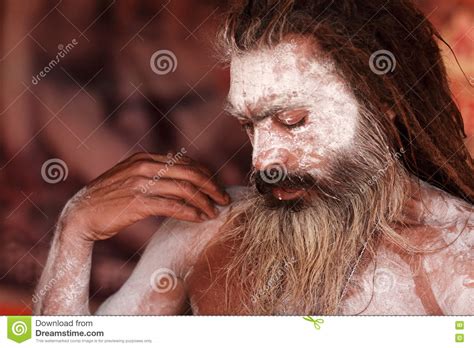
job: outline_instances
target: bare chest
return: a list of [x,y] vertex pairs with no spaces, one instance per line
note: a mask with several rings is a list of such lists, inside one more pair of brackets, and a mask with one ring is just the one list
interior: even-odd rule
[[[399,231],[410,243],[425,252],[413,253],[401,250],[388,241],[382,241],[376,249],[376,255],[356,266],[354,273],[347,285],[347,293],[340,307],[340,313],[347,315],[423,315],[474,314],[474,221],[472,217],[473,209],[464,207],[449,198],[436,198],[443,193],[433,190],[422,193],[431,197],[426,198],[423,204],[413,201],[405,210],[405,227]],[[232,256],[232,248],[222,244],[214,244],[201,253],[185,280],[190,305],[194,314],[208,315],[225,314],[253,314],[246,309],[246,305],[235,298],[229,298],[229,288],[238,292],[241,287],[241,279],[224,279],[221,275]],[[290,302],[287,308],[282,309],[281,314],[309,314],[293,312]]]
[[[350,315],[364,314],[369,315],[402,315],[442,315],[443,311],[440,307],[433,292],[429,275],[424,270],[422,258],[404,257],[382,247],[378,251],[376,263],[371,262],[356,270],[348,287],[347,295],[340,309],[341,314]],[[190,304],[193,314],[200,315],[249,315],[246,304],[240,302],[235,295],[239,290],[240,279],[225,279],[222,271],[230,257],[232,257],[230,249],[224,245],[218,245],[205,251],[194,266],[189,275],[185,280]],[[278,314],[308,314],[292,312],[291,303]],[[234,289],[234,298],[228,298],[230,288]],[[251,293],[244,297],[252,297]]]

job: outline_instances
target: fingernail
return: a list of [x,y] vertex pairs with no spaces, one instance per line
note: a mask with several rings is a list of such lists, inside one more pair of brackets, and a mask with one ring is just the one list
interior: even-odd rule
[[200,217],[203,221],[209,220],[209,218],[206,214],[202,213],[201,212]]
[[215,216],[218,216],[220,212],[218,208],[215,206],[214,207]]

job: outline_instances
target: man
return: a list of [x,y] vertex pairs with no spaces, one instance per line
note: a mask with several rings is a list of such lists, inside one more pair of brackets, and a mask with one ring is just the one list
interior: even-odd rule
[[[464,145],[462,120],[449,91],[433,28],[408,1],[284,1],[247,1],[231,10],[221,35],[223,50],[230,61],[231,82],[227,110],[239,120],[253,144],[254,188],[219,189],[208,170],[179,153],[173,157],[138,153],[93,181],[67,204],[60,218],[48,261],[37,291],[41,297],[35,312],[43,314],[88,314],[88,286],[93,242],[111,237],[127,226],[150,215],[170,216],[150,242],[135,271],[121,289],[98,308],[97,314],[306,314],[474,314],[473,219],[474,186],[473,163]],[[381,50],[389,51],[390,65],[388,70],[372,57]],[[65,276],[56,276],[65,262],[73,265]]]

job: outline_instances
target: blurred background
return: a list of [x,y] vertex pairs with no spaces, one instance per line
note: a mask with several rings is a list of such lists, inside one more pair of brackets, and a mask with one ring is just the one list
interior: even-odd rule
[[[228,89],[228,71],[218,64],[212,45],[220,15],[226,9],[227,1],[207,0],[34,0],[0,0],[0,314],[30,314],[34,299],[34,287],[45,263],[57,217],[67,200],[84,185],[118,162],[139,151],[163,153],[185,150],[186,154],[206,164],[225,186],[243,184],[250,167],[251,149],[245,135],[236,122],[223,112],[222,105]],[[108,241],[96,243],[91,282],[92,307],[94,307],[119,288],[132,271],[149,238],[160,224],[160,218],[151,218],[135,225]],[[468,78],[474,83],[474,0],[418,0],[418,4],[453,49]],[[442,45],[453,91],[464,118],[468,145],[474,153],[474,90],[465,79],[449,50]]]

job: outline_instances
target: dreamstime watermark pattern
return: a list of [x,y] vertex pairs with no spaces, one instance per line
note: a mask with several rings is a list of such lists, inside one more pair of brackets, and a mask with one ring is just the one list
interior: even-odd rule
[[393,272],[389,269],[384,267],[382,268],[377,268],[374,275],[374,292],[377,293],[384,293],[388,292],[394,287],[395,283],[395,276]]
[[25,323],[21,321],[18,321],[12,324],[14,325],[11,326],[11,330],[14,334],[18,336],[26,334],[28,332],[28,328],[26,324]]
[[143,194],[146,194],[149,190],[151,186],[152,186],[158,181],[166,174],[168,170],[181,160],[187,152],[187,151],[183,146],[176,154],[168,153],[167,156],[168,160],[165,162],[165,166],[156,173],[145,185],[141,185],[140,189]]
[[373,52],[369,59],[369,66],[372,72],[378,75],[383,75],[394,71],[396,67],[396,61],[395,57],[391,51],[385,50],[380,50]]
[[269,279],[267,283],[263,289],[259,289],[259,291],[251,296],[251,299],[250,297],[252,303],[256,303],[259,299],[260,298],[264,297],[269,292],[276,286],[278,286],[284,276],[286,271],[290,266],[292,264],[296,262],[294,258],[288,261],[285,260],[283,266]]
[[174,271],[168,268],[159,268],[153,272],[150,278],[150,285],[155,292],[160,293],[165,293],[171,291],[175,289],[177,285],[178,279]]
[[48,160],[44,162],[41,168],[41,175],[44,181],[50,184],[55,184],[66,180],[68,176],[68,167],[66,163],[62,160],[58,158],[54,158]]
[[321,324],[325,323],[324,322],[324,319],[320,318],[314,318],[310,316],[304,316],[303,319],[312,323],[313,323],[313,325],[316,330],[320,330],[321,328]]
[[[275,184],[285,180],[288,175],[288,171],[285,165],[281,163],[274,163],[267,166],[261,171],[259,173],[263,181],[269,184]],[[388,169],[395,165],[406,152],[406,151],[402,146],[397,152],[393,153],[389,160],[386,162],[385,166],[377,171],[359,190],[362,193],[364,193],[368,187],[375,185],[379,180],[383,178]]]
[[55,57],[45,66],[41,69],[39,73],[33,76],[31,81],[33,85],[37,85],[42,79],[46,77],[49,72],[50,72],[60,63],[61,59],[64,59],[78,44],[78,42],[75,38],[65,45],[61,44],[58,45],[58,51]]
[[178,63],[177,57],[172,51],[168,50],[158,50],[151,55],[150,62],[150,66],[153,72],[158,75],[165,75],[176,70]]
[[285,165],[281,163],[274,163],[267,166],[261,171],[260,172],[261,179],[265,182],[269,184],[274,184],[282,181],[286,179],[288,173],[287,169]]
[[360,190],[363,194],[366,190],[366,186],[370,186],[372,186],[376,184],[381,178],[383,178],[388,169],[390,168],[397,163],[402,156],[406,153],[406,151],[402,146],[398,151],[393,154],[387,162],[384,168],[379,169],[376,174],[375,174],[367,181],[366,185],[361,187]]
[[59,281],[67,274],[74,269],[74,265],[73,264],[70,260],[66,260],[66,263],[62,265],[60,269],[56,272],[54,277],[49,280],[41,289],[36,289],[36,290],[33,294],[32,298],[32,302],[36,304],[42,296],[43,296],[51,290],[57,283]]

